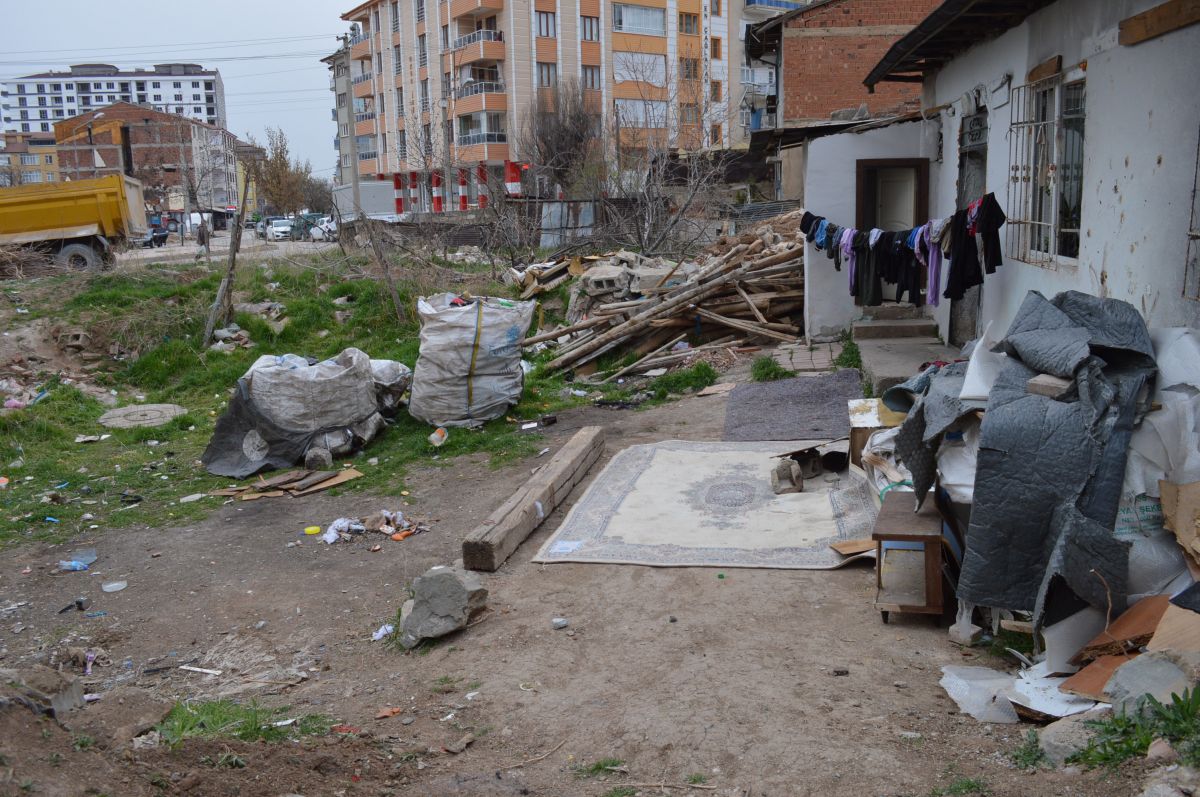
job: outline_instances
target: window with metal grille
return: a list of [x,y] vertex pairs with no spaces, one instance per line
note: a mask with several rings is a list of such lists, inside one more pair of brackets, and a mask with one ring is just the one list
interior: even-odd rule
[[415,21],[419,23],[425,20],[425,9],[424,0],[415,0]]
[[1086,90],[1084,81],[1064,82],[1059,76],[1013,89],[1010,134],[1010,176],[1007,207],[1007,233],[1008,253],[1014,258],[1036,265],[1053,267],[1060,263],[1071,263],[1079,256],[1085,134]]

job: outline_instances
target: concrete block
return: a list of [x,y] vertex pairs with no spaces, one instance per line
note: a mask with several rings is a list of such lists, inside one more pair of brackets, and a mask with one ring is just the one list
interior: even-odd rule
[[865,320],[854,322],[852,326],[852,337],[856,340],[866,339],[893,338],[913,338],[936,337],[938,331],[936,323],[932,319],[920,318],[899,319]]
[[880,396],[887,388],[905,381],[919,372],[921,366],[925,363],[936,360],[952,361],[958,357],[958,350],[942,344],[935,338],[870,339],[858,341],[864,377],[872,386],[874,396]]

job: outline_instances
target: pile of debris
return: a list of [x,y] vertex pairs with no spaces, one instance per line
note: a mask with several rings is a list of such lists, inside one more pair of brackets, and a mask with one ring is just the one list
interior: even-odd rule
[[647,359],[646,368],[670,363],[653,362],[647,355],[661,355],[691,333],[710,341],[724,333],[725,339],[715,346],[731,347],[729,332],[749,340],[759,339],[792,343],[802,332],[792,319],[803,310],[804,283],[800,260],[803,253],[798,211],[765,221],[737,238],[722,237],[696,262],[674,262],[623,251],[604,257],[580,257],[531,265],[508,276],[530,296],[550,290],[575,277],[565,326],[525,339],[525,347],[557,342],[557,357],[547,366],[552,370],[575,369],[578,373],[599,357],[610,352],[634,351]]
[[251,484],[213,490],[209,495],[248,501],[264,498],[288,496],[297,497],[311,494],[332,488],[361,477],[363,473],[353,468],[348,468],[338,471],[310,470],[301,469],[288,471],[268,479],[260,477]]

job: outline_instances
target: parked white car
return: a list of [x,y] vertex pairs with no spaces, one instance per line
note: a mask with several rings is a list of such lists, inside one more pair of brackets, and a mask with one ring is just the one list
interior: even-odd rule
[[293,224],[293,220],[284,218],[282,219],[273,219],[270,224],[266,229],[266,239],[272,241],[289,240]]
[[327,216],[319,223],[311,228],[309,232],[312,241],[337,241],[337,221]]

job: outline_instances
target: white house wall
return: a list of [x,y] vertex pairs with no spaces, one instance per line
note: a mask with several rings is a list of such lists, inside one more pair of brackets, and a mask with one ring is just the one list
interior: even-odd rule
[[[937,122],[915,121],[859,133],[844,133],[817,138],[808,144],[804,194],[807,209],[842,226],[856,224],[856,160],[865,159],[898,158],[934,158],[937,150]],[[841,271],[835,270],[833,261],[806,241],[805,248],[805,333],[811,339],[835,337],[861,316],[861,308],[856,307],[849,293],[848,266],[844,263]],[[931,201],[931,213],[952,212],[954,208],[938,209]]]
[[[1028,18],[1025,23],[949,62],[926,88],[926,106],[953,103],[980,84],[992,88],[1008,73],[1014,86],[1023,84],[1028,70],[1055,55],[1062,55],[1064,70],[1086,60],[1086,109],[1080,254],[1077,265],[1047,268],[1015,260],[1007,250],[1007,237],[1002,229],[1005,262],[995,274],[986,276],[982,292],[981,325],[991,321],[1005,330],[1029,289],[1049,296],[1070,289],[1126,300],[1139,309],[1152,326],[1200,325],[1200,303],[1183,296],[1187,234],[1197,169],[1197,138],[1200,133],[1200,104],[1195,97],[1200,74],[1200,26],[1194,25],[1134,46],[1117,45],[1118,21],[1158,4],[1159,0],[1125,1],[1062,0]],[[990,98],[986,185],[1007,211],[1010,168],[1008,130],[1011,109],[1006,88]],[[957,172],[957,139],[961,117],[955,109],[943,113],[944,162],[931,170],[931,214],[947,214],[955,208]],[[944,301],[934,314],[943,336],[948,336],[950,302]]]

